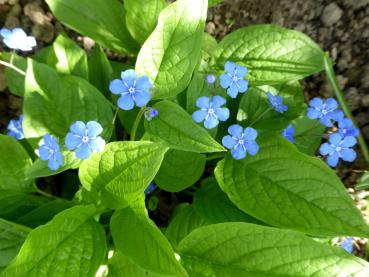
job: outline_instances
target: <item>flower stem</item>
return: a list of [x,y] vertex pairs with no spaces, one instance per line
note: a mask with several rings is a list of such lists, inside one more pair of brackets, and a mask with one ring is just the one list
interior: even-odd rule
[[119,110],[120,109],[116,109],[113,117],[112,123],[114,126],[115,122],[115,121],[117,117]]
[[[337,81],[336,77],[331,60],[330,59],[328,53],[325,53],[324,58],[324,63],[325,71],[327,75],[329,82],[343,111],[346,116],[347,117],[351,119],[353,123],[356,128],[359,128],[357,123],[348,106],[344,97],[343,93],[339,87],[338,81]],[[360,131],[358,138],[358,142],[362,151],[364,158],[368,165],[369,165],[369,151],[364,138],[361,132]]]
[[44,196],[50,198],[57,199],[59,198],[55,196],[45,192],[37,188],[37,193],[38,193]]
[[141,119],[143,115],[146,110],[146,108],[145,107],[141,108],[141,109],[137,115],[135,120],[131,131],[131,135],[130,140],[133,141],[135,140],[137,130]]
[[14,65],[10,63],[6,62],[2,60],[0,60],[0,64],[1,64],[14,70],[20,74],[24,76],[27,74],[25,72]]

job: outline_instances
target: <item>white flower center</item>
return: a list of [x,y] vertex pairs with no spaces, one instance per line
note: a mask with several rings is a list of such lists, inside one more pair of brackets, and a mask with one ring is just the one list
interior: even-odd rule
[[233,76],[232,80],[234,81],[232,82],[238,82],[239,78],[237,76]]
[[325,115],[329,112],[327,110],[323,109],[322,112],[323,115]]
[[239,139],[241,140],[238,140],[238,144],[243,145],[244,144],[244,140],[243,139]]
[[82,142],[85,143],[87,143],[89,141],[89,137],[87,136],[83,136],[82,138]]
[[134,87],[130,87],[128,90],[130,94],[131,92],[131,94],[135,92],[135,88]]
[[209,114],[213,114],[214,113],[214,109],[213,108],[209,108],[208,111]]
[[337,151],[335,152],[339,152],[343,149],[341,148],[343,147],[337,146],[335,150]]

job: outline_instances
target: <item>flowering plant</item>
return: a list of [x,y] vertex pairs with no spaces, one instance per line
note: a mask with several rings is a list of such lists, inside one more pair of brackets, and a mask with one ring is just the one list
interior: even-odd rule
[[[95,49],[87,53],[65,34],[60,34],[52,45],[41,50],[37,48],[35,40],[20,29],[1,29],[0,34],[5,47],[15,51],[2,53],[0,62],[7,66],[6,75],[11,93],[23,98],[22,116],[9,122],[7,135],[0,135],[0,269],[3,277],[44,276],[326,276],[369,276],[369,263],[348,253],[353,251],[352,237],[369,237],[369,228],[333,170],[340,161],[351,162],[356,158],[356,143],[360,143],[365,159],[368,155],[365,143],[349,111],[342,100],[313,98],[306,106],[300,80],[325,69],[333,85],[335,81],[330,59],[316,43],[302,33],[271,25],[248,26],[230,33],[219,42],[204,31],[208,6],[221,1],[181,0],[168,4],[163,0],[96,0],[45,0],[56,18],[70,28],[96,41]],[[176,209],[170,212],[170,222],[163,211],[163,196],[172,195]],[[342,245],[347,251],[326,243],[322,238],[350,236]],[[104,48],[128,58],[126,63],[109,60]],[[35,50],[35,55],[25,58],[15,52]]]

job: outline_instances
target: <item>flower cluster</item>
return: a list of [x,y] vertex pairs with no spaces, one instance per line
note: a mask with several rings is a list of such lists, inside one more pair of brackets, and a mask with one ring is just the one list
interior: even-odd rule
[[327,156],[327,163],[332,167],[336,167],[340,159],[344,161],[351,162],[356,159],[356,152],[351,148],[357,144],[356,138],[359,134],[359,130],[355,127],[350,119],[344,117],[343,112],[339,109],[337,101],[333,98],[329,98],[325,101],[322,99],[316,97],[309,102],[310,107],[307,110],[307,118],[320,120],[319,122],[328,127],[334,127],[334,123],[337,122],[339,132],[330,134],[328,141],[322,144],[319,151],[322,156]]
[[36,46],[37,44],[35,38],[31,36],[27,36],[27,34],[20,28],[15,28],[11,30],[5,28],[1,28],[3,29],[0,29],[0,35],[2,36],[4,44],[9,48],[11,49],[23,51],[32,51],[32,48]]

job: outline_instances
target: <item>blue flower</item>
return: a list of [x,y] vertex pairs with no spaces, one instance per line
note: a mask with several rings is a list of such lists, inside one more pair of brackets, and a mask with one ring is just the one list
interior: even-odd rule
[[292,143],[294,142],[294,128],[291,124],[285,129],[284,129],[282,133],[281,134],[281,135]]
[[146,119],[146,120],[150,121],[159,115],[158,109],[157,111],[155,108],[149,108],[144,114],[144,115]]
[[52,170],[57,170],[63,163],[63,157],[60,151],[59,145],[56,138],[55,137],[50,135],[51,134],[46,134],[40,142],[39,145],[38,154],[41,160],[48,161],[48,167]]
[[150,101],[151,97],[150,90],[152,86],[148,77],[146,76],[142,76],[138,78],[136,72],[131,69],[125,71],[121,73],[121,79],[116,79],[111,82],[109,88],[112,93],[121,95],[118,101],[118,105],[121,109],[125,110],[129,110],[133,109],[135,104],[139,107],[143,107]]
[[343,137],[347,136],[351,136],[358,137],[359,135],[359,131],[358,129],[354,127],[353,123],[350,118],[345,118],[338,122],[339,131],[338,129],[338,131]]
[[356,158],[356,153],[352,148],[357,142],[355,137],[350,136],[342,137],[339,133],[335,133],[329,136],[329,143],[323,143],[320,148],[320,154],[324,156],[328,156],[327,162],[331,167],[335,167],[338,163],[339,159],[349,162],[353,162]]
[[333,125],[332,120],[337,121],[337,122],[343,119],[344,116],[342,111],[337,109],[338,108],[338,104],[336,100],[332,98],[328,98],[325,102],[320,98],[313,98],[309,103],[310,106],[307,111],[307,116],[311,119],[319,119],[319,121],[323,124],[328,127],[332,127]]
[[248,153],[253,156],[259,151],[259,147],[255,140],[257,136],[257,132],[254,128],[249,127],[243,130],[243,129],[240,125],[234,124],[236,125],[231,125],[228,129],[229,135],[223,137],[222,143],[226,148],[231,149],[231,153],[234,159],[239,160],[245,158]]
[[23,121],[23,115],[20,115],[19,120],[10,120],[9,124],[8,124],[7,128],[9,131],[7,134],[8,136],[16,138],[18,140],[24,139],[25,137],[23,131],[22,125]]
[[76,121],[70,128],[70,133],[67,134],[65,141],[66,146],[68,150],[72,150],[76,149],[75,156],[80,159],[86,159],[94,152],[99,152],[103,150],[105,146],[105,142],[99,135],[102,133],[103,129],[99,123],[95,121],[90,121],[86,124],[81,121]]
[[267,94],[270,105],[274,108],[277,112],[282,113],[286,112],[288,110],[288,106],[287,106],[283,104],[283,100],[281,96],[274,96],[272,93],[268,92]]
[[154,192],[157,187],[154,183],[150,183],[150,185],[146,188],[144,192],[146,196],[152,193],[153,192]]
[[214,84],[216,80],[216,76],[214,74],[210,74],[206,76],[206,80],[208,84]]
[[243,93],[247,91],[248,87],[248,81],[244,80],[244,77],[247,73],[247,68],[243,66],[240,66],[231,61],[227,61],[225,64],[225,68],[224,70],[226,73],[220,76],[220,80],[221,86],[222,88],[227,89],[227,94],[232,98],[236,98],[238,93]]
[[35,47],[37,43],[36,42],[35,38],[31,36],[27,36],[27,34],[20,28],[15,28],[11,30],[5,28],[1,28],[3,29],[0,29],[0,34],[3,38],[3,41],[6,46],[11,49],[25,51],[31,51],[33,47]]
[[204,125],[206,129],[211,129],[215,127],[219,124],[219,120],[222,121],[226,121],[229,117],[229,109],[220,107],[226,103],[226,100],[220,96],[214,96],[211,101],[209,97],[202,97],[198,98],[195,105],[201,109],[197,111],[192,114],[193,120],[198,123],[204,121]]
[[349,237],[345,239],[341,244],[341,248],[342,248],[348,252],[351,253],[353,252],[353,238],[351,237]]

